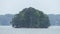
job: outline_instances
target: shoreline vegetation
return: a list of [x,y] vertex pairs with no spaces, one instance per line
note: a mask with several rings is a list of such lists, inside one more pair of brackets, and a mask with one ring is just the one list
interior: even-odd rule
[[19,14],[16,14],[10,23],[12,24],[12,27],[17,28],[48,28],[50,25],[50,23],[48,15],[43,13],[43,12],[31,7],[27,8],[26,8],[19,12]]

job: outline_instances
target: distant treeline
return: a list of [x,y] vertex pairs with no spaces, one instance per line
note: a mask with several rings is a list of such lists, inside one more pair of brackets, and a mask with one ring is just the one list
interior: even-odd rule
[[[0,15],[0,25],[5,25],[3,26],[8,25],[12,25],[9,23],[13,20],[11,19],[15,16],[12,14],[8,14],[4,15]],[[48,14],[49,19],[51,26],[60,26],[60,14],[55,14],[57,15],[52,14]]]

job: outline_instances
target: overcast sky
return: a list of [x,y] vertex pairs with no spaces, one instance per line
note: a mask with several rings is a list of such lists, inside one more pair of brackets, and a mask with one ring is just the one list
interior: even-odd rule
[[42,11],[47,14],[60,14],[60,0],[0,0],[0,15],[3,14],[15,14],[22,10],[23,9],[27,7],[32,7]]

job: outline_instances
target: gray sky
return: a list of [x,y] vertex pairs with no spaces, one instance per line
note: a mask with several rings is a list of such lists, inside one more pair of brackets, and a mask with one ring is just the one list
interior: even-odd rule
[[22,10],[23,9],[27,7],[32,7],[42,11],[47,14],[60,14],[60,0],[0,0],[0,15],[3,14],[15,14]]

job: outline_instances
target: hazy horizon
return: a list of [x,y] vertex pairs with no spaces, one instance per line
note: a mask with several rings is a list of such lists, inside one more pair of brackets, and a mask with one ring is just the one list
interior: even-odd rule
[[19,13],[19,11],[23,10],[25,8],[32,7],[44,12],[44,13],[49,14],[60,14],[60,0],[0,0],[0,15],[9,14],[15,14]]

